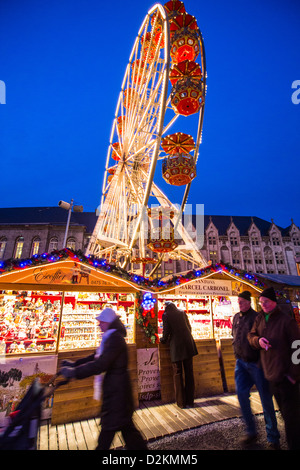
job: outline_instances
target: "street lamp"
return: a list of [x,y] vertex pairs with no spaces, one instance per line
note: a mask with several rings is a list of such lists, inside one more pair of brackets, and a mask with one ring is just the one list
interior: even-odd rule
[[72,209],[73,209],[74,212],[83,212],[83,206],[81,205],[74,205],[74,203],[73,198],[70,203],[60,200],[58,204],[58,206],[66,210],[68,210],[68,217],[67,222],[64,239],[63,246],[64,249],[66,246],[67,239],[70,222]]

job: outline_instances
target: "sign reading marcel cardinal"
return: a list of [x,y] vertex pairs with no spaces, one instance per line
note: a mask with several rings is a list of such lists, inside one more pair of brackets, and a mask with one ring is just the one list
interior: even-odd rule
[[208,278],[210,279],[202,279],[192,282],[183,285],[176,289],[176,294],[183,295],[211,295],[232,296],[232,282],[228,280],[217,280]]

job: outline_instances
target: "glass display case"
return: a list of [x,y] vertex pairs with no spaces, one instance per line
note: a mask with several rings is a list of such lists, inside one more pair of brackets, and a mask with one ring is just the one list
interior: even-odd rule
[[164,303],[171,300],[180,309],[184,310],[187,314],[192,330],[192,334],[195,339],[215,338],[216,339],[231,337],[233,315],[239,311],[237,297],[232,296],[228,297],[201,295],[194,294],[193,296],[176,295],[172,296],[160,296],[158,304],[158,334],[162,335],[162,316],[164,309]]
[[126,327],[127,333],[126,341],[131,344],[134,340],[134,294],[66,292],[64,296],[59,292],[33,291],[3,291],[0,295],[0,355],[49,352],[54,353],[58,351],[98,347],[101,333],[96,320],[97,314],[107,305],[113,307]]

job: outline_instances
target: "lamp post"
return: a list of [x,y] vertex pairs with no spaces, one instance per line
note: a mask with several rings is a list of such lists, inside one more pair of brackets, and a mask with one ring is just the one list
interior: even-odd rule
[[[72,210],[72,208],[74,212],[83,212],[83,206],[75,205],[73,200],[72,198],[70,203],[60,200],[58,204],[58,206],[66,210],[68,210],[68,215],[65,233],[64,237],[63,248],[67,247],[66,246],[70,222]],[[57,337],[60,338],[61,334],[62,320],[63,311],[65,299],[65,291],[62,291],[61,303],[60,314],[60,319]],[[57,347],[56,351],[58,354],[58,350],[59,340],[57,342]]]
[[69,228],[72,210],[72,208],[74,212],[83,212],[83,206],[81,205],[74,205],[74,202],[72,198],[70,203],[61,200],[59,201],[58,206],[66,210],[68,210],[68,216],[66,228],[64,237],[63,248],[65,248],[66,247],[67,239]]

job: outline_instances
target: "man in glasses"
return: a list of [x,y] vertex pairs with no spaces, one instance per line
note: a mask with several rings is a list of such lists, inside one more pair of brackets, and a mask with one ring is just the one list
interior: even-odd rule
[[260,356],[263,369],[266,379],[269,381],[272,394],[274,395],[280,409],[285,425],[285,429],[288,446],[290,450],[300,450],[300,395],[299,391],[300,373],[300,362],[293,359],[294,347],[295,344],[300,344],[300,330],[295,320],[285,312],[281,311],[277,304],[277,298],[273,286],[264,290],[260,295],[260,303],[262,310],[255,319],[253,326],[248,336],[249,341],[252,346],[260,351]]

